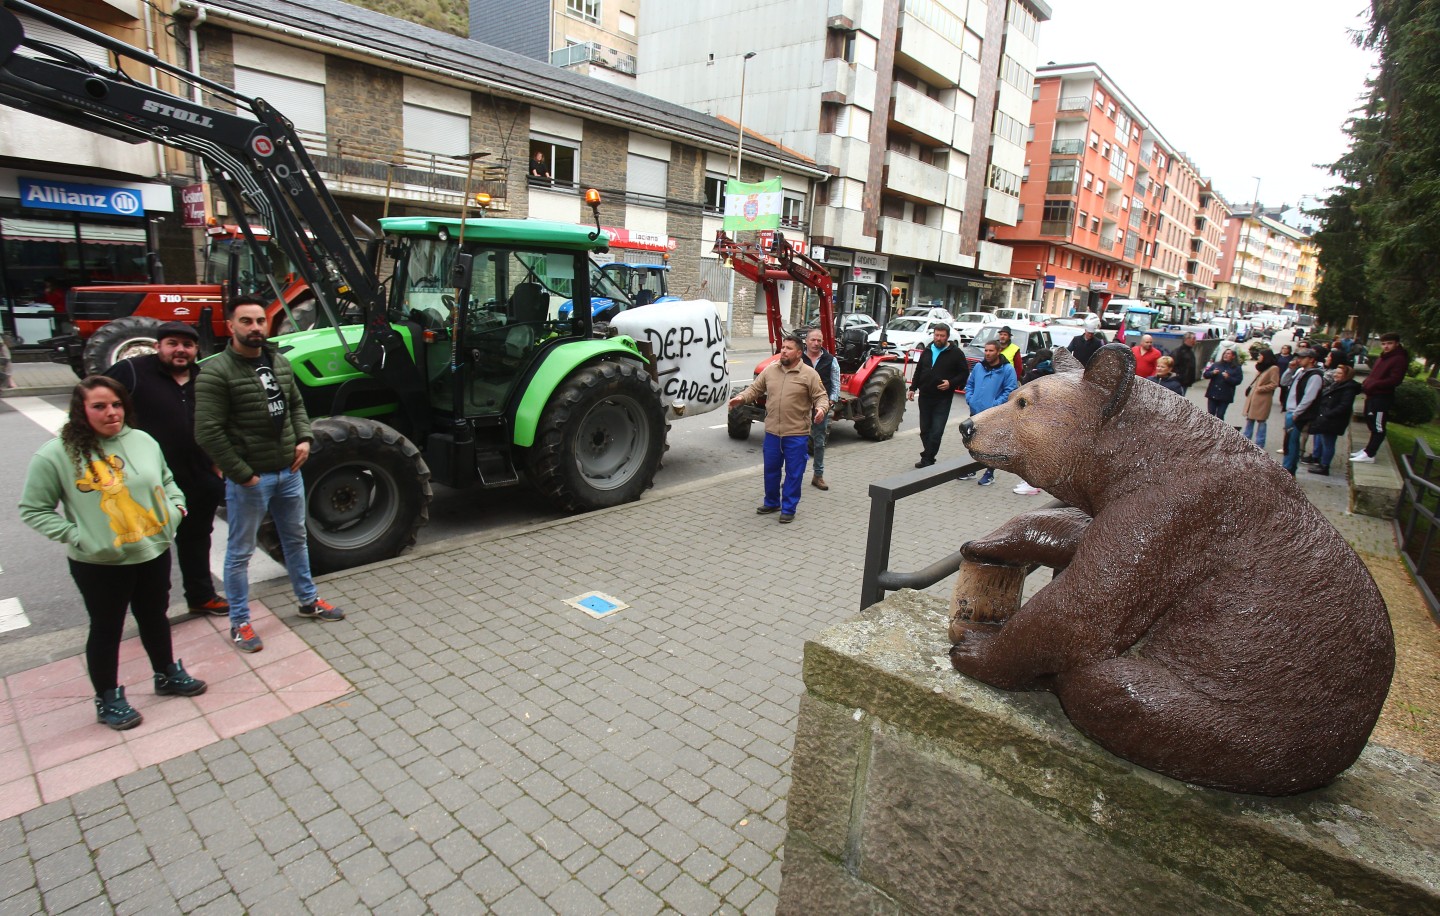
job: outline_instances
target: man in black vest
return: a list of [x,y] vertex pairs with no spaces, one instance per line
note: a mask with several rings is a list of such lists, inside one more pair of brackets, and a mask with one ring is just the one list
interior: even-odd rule
[[179,322],[169,322],[158,328],[155,354],[135,357],[118,362],[104,373],[129,388],[136,409],[132,423],[157,441],[176,481],[187,500],[187,513],[176,531],[174,542],[186,600],[191,614],[228,615],[228,603],[216,593],[210,567],[211,540],[215,513],[224,496],[224,483],[213,461],[195,441],[195,379],[200,369],[196,364],[198,337],[195,327]]
[[909,392],[909,398],[914,401],[918,392],[922,454],[916,468],[935,464],[936,458],[955,393],[964,389],[968,378],[969,366],[964,352],[949,342],[950,327],[940,324],[935,327],[931,344],[924,349],[919,359]]
[[1196,339],[1194,332],[1186,332],[1183,336],[1181,345],[1172,353],[1174,364],[1174,372],[1180,384],[1187,390],[1196,380],[1198,368],[1194,346]]
[[[822,332],[817,328],[809,330],[806,337],[806,347],[802,357],[806,364],[817,371],[832,407],[838,404],[840,392],[840,372],[839,365],[834,356],[824,349]],[[811,437],[811,450],[814,463],[812,485],[821,490],[829,490],[828,485],[824,478],[824,463],[825,449],[828,442],[828,430],[830,418],[827,414],[821,422],[812,424]]]

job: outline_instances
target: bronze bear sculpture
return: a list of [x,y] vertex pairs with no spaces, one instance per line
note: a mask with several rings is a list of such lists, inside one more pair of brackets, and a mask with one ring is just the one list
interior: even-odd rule
[[1110,752],[1180,781],[1232,791],[1280,796],[1324,786],[1351,765],[1362,751],[1387,695],[1395,657],[1392,629],[1382,596],[1361,560],[1278,464],[1225,424],[1158,385],[1134,375],[1134,356],[1124,346],[1107,345],[1084,368],[1063,349],[1055,350],[1054,373],[1021,386],[1004,403],[960,424],[964,443],[976,460],[1017,474],[1074,508],[1028,512],[962,548],[966,563],[1013,568],[1039,564],[1056,570],[1050,582],[1010,615],[959,612],[950,623],[952,665],[962,673],[1004,690],[1051,690],[1075,726]]

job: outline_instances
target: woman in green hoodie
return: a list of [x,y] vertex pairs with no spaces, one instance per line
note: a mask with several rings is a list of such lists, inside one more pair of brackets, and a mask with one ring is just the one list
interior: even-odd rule
[[24,522],[48,538],[67,545],[70,571],[80,591],[91,623],[86,647],[87,667],[96,692],[97,721],[118,730],[136,727],[143,718],[127,701],[118,680],[118,656],[127,605],[133,614],[153,669],[156,694],[194,696],[206,691],[205,683],[190,676],[174,657],[167,615],[170,586],[170,543],[184,511],[184,500],[154,438],[127,425],[134,408],[123,384],[104,376],[89,376],[72,391],[68,420],[57,438],[43,445],[31,460],[19,509]]

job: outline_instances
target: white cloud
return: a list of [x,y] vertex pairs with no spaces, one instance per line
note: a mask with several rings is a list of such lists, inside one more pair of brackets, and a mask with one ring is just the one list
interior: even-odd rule
[[1341,128],[1361,97],[1376,56],[1353,45],[1351,32],[1365,28],[1366,0],[1212,0],[1204,4],[1126,0],[1054,0],[1054,18],[1040,26],[1040,62],[1060,64],[1090,62],[1100,65],[1168,141],[1185,151],[1228,201],[1248,204],[1260,177],[1260,200],[1268,206],[1294,202],[1303,195],[1323,193],[1334,181],[1320,165],[1336,160],[1349,146]]

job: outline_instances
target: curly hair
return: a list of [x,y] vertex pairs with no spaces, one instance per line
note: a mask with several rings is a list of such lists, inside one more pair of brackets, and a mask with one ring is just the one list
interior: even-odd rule
[[102,459],[106,457],[98,436],[86,416],[85,401],[88,393],[98,388],[107,388],[120,399],[127,425],[135,413],[129,390],[120,382],[105,376],[91,375],[80,381],[72,391],[67,421],[61,429],[59,434],[77,475],[81,474],[83,468],[93,455]]

